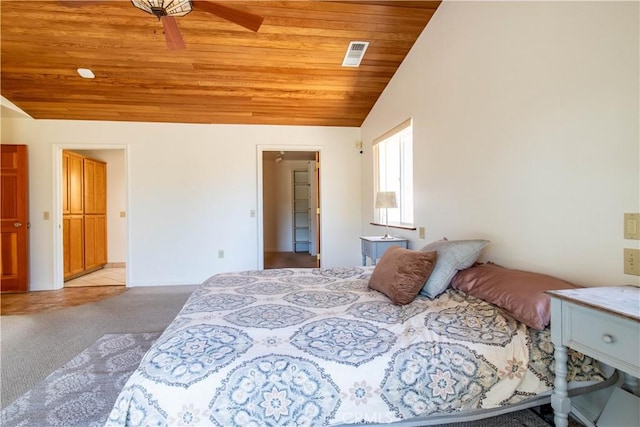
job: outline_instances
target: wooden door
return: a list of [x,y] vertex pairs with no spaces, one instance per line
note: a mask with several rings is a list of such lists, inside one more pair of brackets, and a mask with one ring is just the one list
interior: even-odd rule
[[84,232],[84,221],[82,215],[64,215],[63,220],[64,276],[65,279],[69,277],[82,272],[85,268],[85,255]]
[[106,163],[90,159],[84,159],[84,201],[85,205],[84,214],[106,214]]
[[106,263],[106,191],[107,187],[106,176],[106,163],[92,159],[84,158],[84,201],[85,207],[84,211],[85,253],[85,270],[90,271],[102,266]]
[[68,173],[67,184],[69,210],[68,214],[80,215],[84,213],[83,194],[83,157],[72,153],[66,153],[68,157],[68,165],[67,169]]
[[1,196],[0,217],[1,226],[0,239],[0,292],[26,292],[28,288],[28,242],[29,238],[28,229],[28,186],[27,149],[26,145],[7,145],[1,144],[0,188]]
[[69,191],[69,154],[63,151],[62,158],[62,212],[64,216],[70,214]]
[[106,215],[85,215],[84,220],[84,225],[85,235],[84,239],[85,245],[85,270],[92,270],[105,264],[107,259],[106,248]]

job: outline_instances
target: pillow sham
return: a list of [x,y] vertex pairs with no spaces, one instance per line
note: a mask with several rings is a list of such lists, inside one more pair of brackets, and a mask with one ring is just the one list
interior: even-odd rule
[[420,293],[427,296],[432,299],[444,292],[449,285],[453,277],[458,271],[472,266],[479,257],[481,250],[490,242],[487,240],[450,240],[444,239],[429,243],[420,250],[423,251],[437,251],[438,254],[436,264],[431,274],[426,281]]
[[450,284],[453,288],[501,307],[516,319],[535,329],[542,330],[550,323],[550,296],[543,292],[547,290],[571,289],[580,287],[555,277],[539,273],[510,269],[491,264],[485,264],[466,269],[457,273]]
[[398,246],[391,246],[378,261],[370,278],[369,283],[369,288],[382,292],[396,305],[404,305],[412,302],[431,273],[436,262],[437,255],[435,251],[428,252],[405,249]]

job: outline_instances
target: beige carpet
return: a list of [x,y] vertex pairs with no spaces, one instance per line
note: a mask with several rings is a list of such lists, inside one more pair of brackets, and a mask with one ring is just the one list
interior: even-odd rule
[[118,333],[161,332],[174,318],[196,286],[167,286],[165,287],[144,287],[132,288],[120,295],[94,303],[39,314],[4,316],[0,316],[0,376],[1,384],[0,407],[4,408],[36,384],[89,346],[105,334]]
[[138,334],[107,334],[4,409],[0,414],[0,424],[4,427],[22,427],[27,426],[50,427],[62,427],[104,425],[119,392],[138,365],[141,359],[160,333],[140,333]]

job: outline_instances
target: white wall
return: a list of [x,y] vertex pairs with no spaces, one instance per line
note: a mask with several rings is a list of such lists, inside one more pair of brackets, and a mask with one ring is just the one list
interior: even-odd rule
[[[41,211],[54,211],[53,154],[57,144],[85,144],[126,146],[128,150],[129,196],[128,205],[129,241],[127,265],[129,286],[200,283],[210,275],[220,272],[258,268],[257,217],[250,217],[250,210],[258,210],[257,145],[311,146],[322,150],[324,172],[321,180],[323,211],[322,235],[323,247],[323,267],[359,264],[360,196],[360,156],[353,145],[361,137],[358,128],[160,124],[146,123],[2,119],[2,143],[28,144],[29,148],[31,235],[30,270],[32,291],[52,289],[54,265],[53,237],[58,225],[42,219]],[[224,250],[225,258],[217,259],[218,250]]]
[[639,247],[638,241],[623,240],[623,212],[640,212],[639,71],[639,2],[443,2],[361,128],[365,151],[363,159],[363,234],[382,232],[368,225],[373,216],[371,140],[411,116],[414,120],[414,169],[416,226],[426,226],[427,239],[419,240],[416,232],[393,231],[411,239],[414,249],[446,235],[449,239],[486,238],[492,242],[485,250],[483,259],[510,267],[552,274],[578,284],[594,286],[640,283],[639,277],[622,274],[623,247]]

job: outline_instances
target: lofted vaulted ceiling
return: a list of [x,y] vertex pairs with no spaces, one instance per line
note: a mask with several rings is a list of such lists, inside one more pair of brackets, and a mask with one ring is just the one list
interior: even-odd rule
[[[188,15],[175,18],[185,45],[184,49],[168,50],[162,25],[157,18],[138,9],[129,1],[59,1],[1,0],[0,5],[1,95],[35,119],[97,120],[187,123],[316,125],[325,126],[359,126],[382,92],[439,5],[439,1],[206,1],[265,18],[257,32],[195,7]],[[370,43],[359,67],[341,67],[349,41],[366,41]],[[77,73],[78,67],[91,69],[96,77],[83,80]]]

